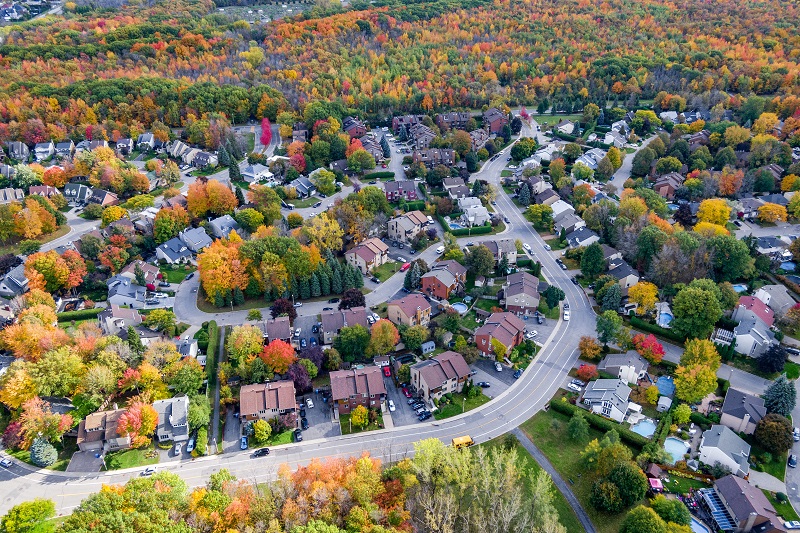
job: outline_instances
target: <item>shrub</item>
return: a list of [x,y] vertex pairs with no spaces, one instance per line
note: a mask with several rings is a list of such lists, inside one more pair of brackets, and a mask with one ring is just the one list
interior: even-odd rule
[[69,322],[75,320],[82,320],[94,318],[104,309],[100,308],[93,308],[91,309],[86,309],[75,311],[71,311],[59,313],[56,315],[59,322]]
[[701,428],[705,430],[710,428],[713,423],[710,419],[700,413],[696,412],[692,412],[690,416],[690,421],[701,427]]
[[687,339],[670,329],[663,328],[645,321],[637,317],[633,316],[630,319],[631,326],[637,329],[656,334],[674,341],[682,343]]
[[43,439],[37,437],[34,441],[30,449],[30,459],[33,464],[40,467],[46,467],[52,465],[57,460],[58,454],[55,448],[50,443]]
[[648,439],[614,422],[593,413],[587,412],[581,408],[564,401],[558,400],[550,402],[550,407],[556,411],[571,417],[578,410],[584,412],[586,419],[592,427],[604,433],[613,429],[619,434],[620,438],[628,444],[640,449],[650,441]]

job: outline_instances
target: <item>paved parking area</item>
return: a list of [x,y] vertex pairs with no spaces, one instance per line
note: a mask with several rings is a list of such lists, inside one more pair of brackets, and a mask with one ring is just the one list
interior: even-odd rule
[[[331,400],[327,403],[323,402],[321,394],[310,393],[305,395],[298,397],[298,405],[300,405],[305,409],[306,417],[309,423],[309,428],[303,431],[304,440],[332,437],[341,435],[341,432],[338,420],[333,420],[331,405]],[[309,408],[305,406],[305,398],[311,398],[314,404],[314,408]]]
[[485,381],[491,385],[483,390],[484,395],[490,398],[495,398],[516,381],[511,370],[507,366],[503,366],[503,370],[500,372],[495,371],[494,361],[482,358],[472,365],[473,370],[476,372],[472,379],[474,383]]
[[240,419],[233,417],[233,409],[228,408],[224,423],[223,434],[223,445],[224,453],[239,451],[241,431]]
[[392,378],[384,378],[384,382],[387,390],[387,398],[394,402],[396,409],[391,415],[394,426],[401,426],[417,424],[419,423],[416,415],[408,404],[407,399],[402,393],[401,389],[395,386]]
[[[295,318],[293,327],[301,329],[301,338],[306,340],[307,346],[311,346],[310,340],[312,336],[316,336],[318,341],[320,338],[318,334],[311,333],[313,326],[319,323],[318,315],[312,315],[310,316],[299,316]],[[302,312],[302,308],[297,310]],[[330,305],[336,307],[333,303]]]
[[73,455],[66,469],[67,472],[100,472],[103,466],[103,459],[94,456],[100,452],[96,451],[76,451]]

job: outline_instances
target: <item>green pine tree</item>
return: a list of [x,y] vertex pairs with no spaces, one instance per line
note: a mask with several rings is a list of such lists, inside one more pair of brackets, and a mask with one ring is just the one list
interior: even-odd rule
[[363,277],[359,271],[354,267],[350,266],[351,275],[354,283],[354,288],[360,288],[364,286],[364,281]]
[[220,308],[224,306],[225,304],[225,300],[223,294],[218,291],[214,293],[214,303],[215,307]]
[[335,269],[331,278],[331,294],[342,294],[344,291],[344,285],[341,273],[338,269]]
[[520,188],[518,199],[520,204],[524,206],[530,205],[531,201],[530,189],[527,184],[523,184]]
[[246,203],[244,195],[241,187],[237,186],[236,185],[235,191],[236,197],[238,201],[240,206]]
[[412,273],[412,285],[411,290],[416,290],[420,288],[421,282],[421,271],[419,263],[415,262],[413,266],[410,270]]
[[299,282],[300,297],[305,300],[311,297],[311,292],[310,283],[308,278],[304,278]]
[[229,177],[231,182],[242,181],[241,171],[237,163],[233,163],[229,168]]
[[415,289],[415,287],[413,283],[413,268],[407,271],[405,276],[404,279],[404,288],[410,291]]
[[343,270],[342,277],[343,282],[343,286],[344,292],[348,290],[355,287],[355,281],[353,280],[352,271],[346,267],[341,270]]
[[322,296],[326,296],[330,295],[331,291],[331,281],[329,276],[325,268],[321,268],[318,274],[318,279],[320,284],[321,294]]
[[133,353],[137,355],[137,357],[141,357],[145,350],[145,348],[142,342],[139,334],[132,326],[128,326],[127,331],[128,338],[127,343]]
[[221,166],[230,166],[230,156],[228,152],[224,146],[221,146],[219,150],[218,157],[218,161]]
[[245,299],[243,291],[239,288],[237,286],[234,290],[233,295],[233,300],[235,305],[241,305],[245,303]]
[[321,286],[319,278],[316,272],[311,275],[311,296],[315,298],[321,296],[322,292],[321,290]]

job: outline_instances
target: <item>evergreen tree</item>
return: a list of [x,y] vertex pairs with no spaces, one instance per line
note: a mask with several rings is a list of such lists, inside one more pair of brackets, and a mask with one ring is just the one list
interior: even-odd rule
[[305,300],[311,297],[311,292],[310,283],[308,278],[305,278],[300,281],[300,297]]
[[230,166],[230,156],[228,152],[223,145],[221,146],[218,153],[218,161],[221,166]]
[[144,286],[146,285],[144,272],[137,262],[134,269],[134,274],[137,285]]
[[506,275],[508,270],[509,264],[506,255],[503,255],[501,259],[498,264],[496,271],[498,276],[502,276]]
[[344,286],[342,276],[338,269],[335,269],[331,278],[331,293],[336,294],[342,294],[344,291]]
[[479,179],[478,181],[477,178],[473,184],[471,192],[473,197],[479,197],[482,193],[482,186]]
[[144,354],[145,348],[141,340],[140,336],[133,326],[128,326],[127,330],[128,338],[127,343],[133,353],[140,357]]
[[300,297],[299,284],[297,279],[292,275],[291,280],[290,292],[292,297],[295,299],[299,299]]
[[235,188],[235,194],[240,206],[246,203],[244,195],[241,187],[237,186]]
[[355,287],[355,282],[353,278],[352,271],[345,266],[342,270],[342,280],[344,292]]
[[46,440],[40,437],[36,437],[30,449],[30,461],[37,466],[44,467],[52,465],[58,459],[58,454],[55,448]]
[[412,291],[417,289],[417,285],[415,281],[415,269],[417,274],[419,273],[418,265],[415,262],[414,266],[407,271],[404,280],[404,286],[407,290]]
[[224,306],[228,306],[232,305],[233,301],[233,294],[231,290],[227,289],[224,296]]
[[219,292],[215,292],[213,299],[214,299],[214,303],[215,307],[220,308],[224,306],[225,302],[223,294]]
[[233,163],[229,168],[229,177],[231,182],[242,181],[241,171],[237,163]]
[[321,287],[319,279],[316,272],[312,274],[310,284],[311,296],[315,298],[321,296]]
[[259,287],[258,281],[255,278],[251,277],[248,282],[248,284],[244,291],[245,295],[251,298],[255,298],[261,295],[261,290]]
[[530,190],[528,184],[523,184],[520,188],[519,194],[518,196],[518,200],[521,205],[526,206],[530,205],[531,201],[531,197]]
[[318,279],[320,286],[322,296],[326,296],[330,295],[331,291],[331,283],[329,275],[326,271],[326,268],[321,268],[318,274]]
[[234,290],[233,295],[233,300],[235,305],[241,305],[245,303],[245,299],[243,291],[239,288],[237,286]]
[[604,311],[611,310],[616,311],[620,307],[622,296],[622,292],[620,286],[617,284],[613,284],[606,292],[602,300],[602,310]]
[[354,283],[354,288],[360,288],[364,286],[364,281],[363,277],[359,271],[354,267],[350,266],[351,275]]

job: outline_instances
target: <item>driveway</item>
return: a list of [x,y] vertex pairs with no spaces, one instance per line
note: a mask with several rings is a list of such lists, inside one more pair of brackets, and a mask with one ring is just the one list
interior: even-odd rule
[[483,394],[490,398],[494,398],[498,396],[516,381],[511,370],[507,366],[503,366],[503,370],[500,372],[495,371],[494,361],[481,358],[471,366],[476,374],[472,377],[473,383],[484,382],[490,383],[490,387],[483,389]]
[[100,472],[103,467],[103,459],[95,456],[100,452],[98,451],[76,451],[73,455],[66,469],[67,472]]
[[[331,401],[327,403],[323,402],[321,395],[314,393],[309,393],[302,396],[298,397],[298,404],[302,407],[304,406],[305,414],[309,424],[309,428],[303,431],[303,436],[304,440],[309,440],[339,436],[341,432],[338,420],[333,420],[332,416]],[[314,408],[308,408],[305,404],[305,398],[311,398],[314,404]]]
[[407,402],[408,398],[403,395],[400,387],[396,387],[392,378],[388,378],[384,377],[384,381],[387,392],[387,398],[394,402],[396,410],[390,414],[395,427],[415,424],[419,423],[416,415]]
[[224,424],[223,433],[223,453],[235,452],[239,450],[239,446],[241,433],[241,428],[240,419],[233,417],[234,409],[228,409]]

